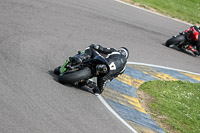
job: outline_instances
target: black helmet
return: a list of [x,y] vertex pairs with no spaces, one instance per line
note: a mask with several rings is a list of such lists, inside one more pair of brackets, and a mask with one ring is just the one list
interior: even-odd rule
[[128,49],[124,47],[120,47],[118,50],[119,53],[120,51],[120,54],[124,55],[126,58],[127,60],[129,56],[129,52]]

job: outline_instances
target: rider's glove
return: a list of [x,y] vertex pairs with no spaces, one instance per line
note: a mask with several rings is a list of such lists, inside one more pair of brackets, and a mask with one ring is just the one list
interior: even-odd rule
[[99,45],[91,44],[90,47],[95,49],[96,50],[97,50],[101,47]]
[[179,32],[180,35],[182,35],[186,33],[187,32],[182,31],[184,32]]

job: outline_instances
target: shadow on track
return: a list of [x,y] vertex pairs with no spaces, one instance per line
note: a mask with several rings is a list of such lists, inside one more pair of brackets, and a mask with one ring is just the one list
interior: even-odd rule
[[167,47],[165,43],[160,44],[168,48],[170,48],[177,51],[184,53],[193,57],[198,57],[193,54],[189,52],[182,50],[175,46],[171,47]]
[[88,92],[93,94],[92,89],[86,86],[81,86],[81,87],[73,85],[67,84],[63,84],[59,83],[58,79],[58,75],[54,74],[53,70],[49,70],[48,73],[50,75],[53,77],[53,80],[60,84],[65,86],[68,87],[73,88],[71,87],[78,89]]

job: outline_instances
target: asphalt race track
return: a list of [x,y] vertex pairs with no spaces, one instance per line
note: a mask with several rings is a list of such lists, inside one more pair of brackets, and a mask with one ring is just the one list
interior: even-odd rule
[[79,89],[69,86],[65,86],[58,83],[56,77],[51,71],[56,67],[63,64],[68,57],[76,54],[78,50],[82,50],[92,43],[96,43],[101,44],[106,47],[116,47],[125,46],[129,48],[130,54],[129,61],[146,63],[176,68],[199,73],[200,72],[199,65],[200,67],[199,57],[196,58],[187,54],[168,48],[163,45],[167,39],[181,31],[186,29],[190,26],[185,24],[132,7],[122,4],[113,0],[22,0],[0,0],[0,91],[0,132],[3,133],[109,133],[131,133],[131,131],[108,110],[95,95]]

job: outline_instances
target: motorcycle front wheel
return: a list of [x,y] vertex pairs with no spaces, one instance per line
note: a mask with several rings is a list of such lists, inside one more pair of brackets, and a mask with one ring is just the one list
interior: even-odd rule
[[89,79],[91,75],[91,69],[87,67],[86,67],[82,69],[71,73],[67,73],[62,75],[59,75],[58,80],[60,83],[65,84],[73,84],[78,81],[82,80]]
[[54,69],[54,74],[59,75],[60,73],[60,71],[59,71],[61,67],[61,66],[58,67]]
[[178,36],[171,38],[170,39],[166,41],[166,46],[169,47],[171,46],[169,45],[176,45],[182,43],[180,42],[185,42],[186,40],[186,39],[185,35],[178,35]]

